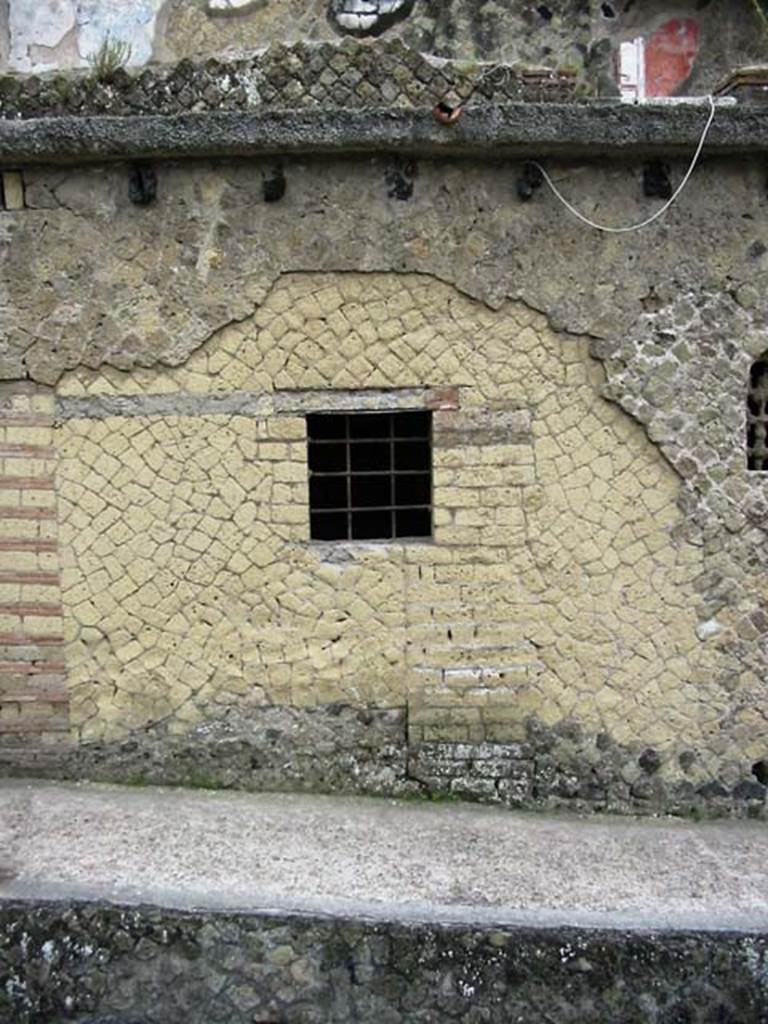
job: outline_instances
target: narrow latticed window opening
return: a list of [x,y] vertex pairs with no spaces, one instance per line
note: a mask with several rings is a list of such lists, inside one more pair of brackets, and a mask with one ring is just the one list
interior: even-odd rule
[[430,537],[432,533],[431,412],[395,412],[391,413],[320,413],[307,415],[310,516],[310,535],[313,540],[371,540]]
[[753,363],[750,372],[749,388],[747,400],[747,464],[749,470],[768,471],[768,352]]

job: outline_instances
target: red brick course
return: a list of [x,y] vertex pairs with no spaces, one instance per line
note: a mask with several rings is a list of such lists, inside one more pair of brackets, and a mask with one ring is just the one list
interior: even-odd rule
[[32,634],[19,631],[12,632],[0,632],[0,646],[22,646],[26,647],[39,646],[56,646],[63,645],[64,639],[62,636],[49,634]]
[[48,459],[55,459],[56,455],[55,449],[49,446],[31,445],[16,443],[0,444],[0,458],[7,458]]
[[3,697],[2,680],[2,674],[19,675],[61,674],[65,672],[66,666],[63,661],[0,661],[0,697]]
[[57,572],[50,572],[30,570],[26,571],[0,570],[0,583],[25,584],[47,586],[59,586],[59,576]]
[[50,507],[29,507],[7,506],[0,506],[0,519],[47,520],[52,520],[57,518],[56,508]]
[[47,552],[55,552],[58,548],[57,541],[48,539],[7,538],[5,539],[0,539],[0,552],[5,551],[34,552],[38,553]]
[[0,476],[0,490],[55,490],[55,480],[53,476],[49,475],[42,475],[38,476]]
[[40,616],[45,617],[62,615],[62,608],[61,604],[45,603],[19,602],[0,603],[0,614],[11,615],[16,615],[21,617]]

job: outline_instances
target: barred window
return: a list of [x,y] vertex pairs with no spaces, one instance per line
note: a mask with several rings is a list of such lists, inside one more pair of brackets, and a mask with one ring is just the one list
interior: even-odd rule
[[747,464],[749,470],[768,470],[768,352],[753,363],[751,368],[747,401]]
[[367,540],[430,537],[432,533],[431,412],[362,413],[319,413],[307,415],[310,521],[310,535],[313,540]]

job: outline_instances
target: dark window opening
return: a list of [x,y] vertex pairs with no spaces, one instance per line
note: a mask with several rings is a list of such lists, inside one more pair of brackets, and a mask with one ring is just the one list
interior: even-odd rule
[[748,393],[746,422],[747,464],[749,470],[768,471],[768,353],[754,362],[751,368]]
[[392,413],[315,413],[307,417],[310,519],[311,540],[373,540],[432,537],[431,412],[396,412]]

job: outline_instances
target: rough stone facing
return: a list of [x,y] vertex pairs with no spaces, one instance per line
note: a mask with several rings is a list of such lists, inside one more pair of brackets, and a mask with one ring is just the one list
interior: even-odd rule
[[408,740],[406,707],[385,709],[337,704],[315,708],[266,707],[245,713],[235,710],[178,736],[163,726],[153,726],[124,740],[88,740],[70,748],[8,749],[0,753],[0,771],[5,774],[31,774],[143,785],[155,784],[268,791],[302,791],[433,799],[463,799],[517,808],[540,808],[639,814],[667,814],[766,818],[768,787],[753,777],[742,777],[734,786],[696,771],[696,757],[689,749],[677,758],[683,773],[659,772],[663,762],[658,750],[614,743],[606,733],[588,734],[573,720],[550,729],[533,716],[525,722],[525,740],[518,742],[429,742]]
[[768,1012],[765,978],[768,938],[757,934],[641,931],[377,922],[280,914],[194,912],[73,902],[49,903],[0,902],[0,1019],[22,1024],[250,1024],[348,1024],[379,1021],[425,1024],[452,1019],[469,1022],[550,1021],[554,1024],[606,1024],[617,1021],[651,1024],[684,1020],[693,1024],[762,1024]]

